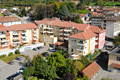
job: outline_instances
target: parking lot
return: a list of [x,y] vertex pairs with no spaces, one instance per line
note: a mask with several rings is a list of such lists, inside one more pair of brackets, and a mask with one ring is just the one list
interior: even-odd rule
[[[0,60],[0,64],[1,62],[0,67],[1,65],[0,70],[0,80],[5,80],[5,79],[13,74],[14,74],[24,65],[22,63],[24,62],[24,58],[20,61],[16,60],[12,60],[14,61],[14,64],[12,65],[5,63],[1,61]],[[4,66],[1,66],[2,65]]]
[[32,60],[34,56],[34,55],[41,54],[39,53],[47,52],[48,51],[48,47],[46,46],[40,49],[35,51],[36,50],[29,50],[21,53],[25,54],[23,55],[28,55]]

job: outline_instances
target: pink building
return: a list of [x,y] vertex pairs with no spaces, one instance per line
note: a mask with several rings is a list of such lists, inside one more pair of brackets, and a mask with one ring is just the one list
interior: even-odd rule
[[96,26],[90,26],[91,30],[95,33],[97,34],[96,39],[96,43],[95,47],[96,49],[100,49],[104,47],[105,41],[105,32],[106,30]]

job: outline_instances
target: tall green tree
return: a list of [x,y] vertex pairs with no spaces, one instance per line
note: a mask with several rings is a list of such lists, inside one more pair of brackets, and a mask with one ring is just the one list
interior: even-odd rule
[[56,72],[56,68],[54,66],[48,65],[48,64],[44,62],[44,63],[41,64],[37,66],[35,71],[35,75],[40,77],[41,75],[44,79],[45,77],[45,80],[54,80],[57,76]]
[[47,61],[48,64],[56,67],[57,68],[61,66],[64,66],[66,61],[65,59],[60,53],[56,52],[54,53],[51,55],[50,55],[46,58],[48,62]]

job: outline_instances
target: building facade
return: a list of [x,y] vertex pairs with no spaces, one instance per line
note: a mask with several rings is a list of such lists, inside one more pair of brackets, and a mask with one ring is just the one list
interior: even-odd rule
[[108,66],[108,70],[112,71],[116,71],[120,72],[120,47],[118,47],[116,48],[109,53],[109,57]]
[[0,24],[6,26],[6,27],[9,26],[17,24],[21,24],[22,23],[21,20],[13,16],[0,16]]

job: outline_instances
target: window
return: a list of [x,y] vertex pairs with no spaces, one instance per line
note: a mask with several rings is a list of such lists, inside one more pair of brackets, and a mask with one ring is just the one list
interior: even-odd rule
[[76,45],[73,46],[76,47]]
[[72,43],[74,40],[75,39],[72,39]]
[[119,61],[120,61],[120,57],[116,57],[116,60]]
[[73,52],[73,49],[71,49],[71,52]]
[[72,47],[74,47],[74,44],[72,44]]
[[73,41],[76,42],[76,39]]

